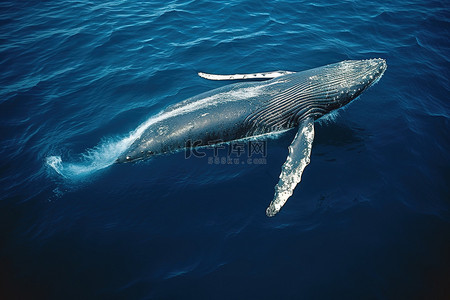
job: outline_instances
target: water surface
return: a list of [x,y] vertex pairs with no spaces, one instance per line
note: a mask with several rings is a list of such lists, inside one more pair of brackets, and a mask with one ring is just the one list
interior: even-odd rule
[[[131,299],[188,298],[239,299],[260,298],[295,299],[366,298],[385,299],[444,298],[449,295],[450,245],[450,184],[449,7],[445,1],[339,1],[216,1],[181,1],[3,1],[0,5],[0,121],[1,134],[0,191],[0,294],[12,298],[118,298]],[[228,74],[281,70],[301,71],[346,59],[386,58],[388,69],[380,82],[365,92],[358,100],[327,121],[317,123],[311,161],[293,195],[275,219],[264,216],[295,131],[267,139],[267,158],[260,164],[214,164],[207,157],[186,159],[183,152],[136,164],[110,165],[143,125],[169,105],[224,84],[198,78],[197,71]]]

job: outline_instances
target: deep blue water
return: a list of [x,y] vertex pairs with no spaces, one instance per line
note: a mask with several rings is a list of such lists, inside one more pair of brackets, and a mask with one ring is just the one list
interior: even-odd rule
[[[188,0],[180,1],[6,1],[0,3],[0,124],[1,131],[0,192],[0,298],[17,298],[228,299],[444,299],[450,295],[450,71],[450,7],[447,1],[285,1],[240,0],[221,2]],[[275,70],[300,71],[348,59],[376,58],[385,58],[389,67],[382,79],[332,120],[317,123],[311,160],[296,191],[276,218],[264,216],[295,131],[267,140],[267,156],[265,164],[209,164],[207,157],[186,159],[183,151],[135,164],[109,165],[124,141],[141,124],[167,106],[227,83],[207,81],[195,75],[199,71],[215,73],[245,73]]]

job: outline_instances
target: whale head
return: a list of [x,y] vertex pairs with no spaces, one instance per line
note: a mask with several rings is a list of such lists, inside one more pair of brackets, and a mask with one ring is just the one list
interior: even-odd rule
[[277,129],[287,128],[291,128],[298,125],[303,120],[309,117],[317,119],[333,111],[342,107],[358,97],[364,91],[379,80],[387,68],[385,59],[369,59],[367,60],[357,60],[345,61],[312,69],[283,76],[273,79],[273,82],[280,87],[280,92],[272,98],[263,106],[248,117],[246,121],[255,127],[264,126]]
[[346,61],[311,70],[313,74],[309,77],[311,85],[309,88],[311,94],[317,99],[317,103],[323,110],[324,115],[349,103],[360,95],[368,88],[377,82],[383,75],[387,67],[385,59],[375,59]]

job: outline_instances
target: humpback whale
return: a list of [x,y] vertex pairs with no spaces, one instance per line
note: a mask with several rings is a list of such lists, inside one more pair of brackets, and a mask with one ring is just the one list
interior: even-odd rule
[[115,162],[131,162],[160,154],[169,153],[192,146],[191,141],[197,141],[196,146],[205,146],[220,142],[229,142],[240,139],[256,137],[264,134],[283,131],[297,127],[297,133],[289,148],[289,154],[282,168],[278,183],[275,187],[274,197],[266,211],[267,216],[274,216],[287,201],[300,181],[304,169],[309,163],[314,134],[314,121],[329,113],[346,105],[381,78],[387,67],[386,60],[378,58],[363,60],[348,60],[300,72],[282,71],[249,74],[219,75],[199,73],[201,77],[213,80],[259,80],[234,83],[198,95],[166,108]]

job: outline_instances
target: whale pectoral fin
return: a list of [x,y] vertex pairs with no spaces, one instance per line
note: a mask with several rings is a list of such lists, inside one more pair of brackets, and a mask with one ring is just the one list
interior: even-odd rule
[[293,141],[289,147],[289,153],[286,161],[283,165],[278,184],[275,187],[275,191],[274,198],[266,210],[266,215],[270,217],[276,215],[292,194],[297,184],[301,181],[301,177],[304,169],[310,162],[310,157],[314,135],[314,119],[310,117],[300,123],[299,126],[298,131]]
[[203,78],[211,80],[266,80],[271,79],[285,75],[294,73],[296,73],[291,71],[287,71],[279,70],[281,71],[264,72],[260,73],[240,74],[225,75],[211,74],[200,72],[198,72],[198,75]]

